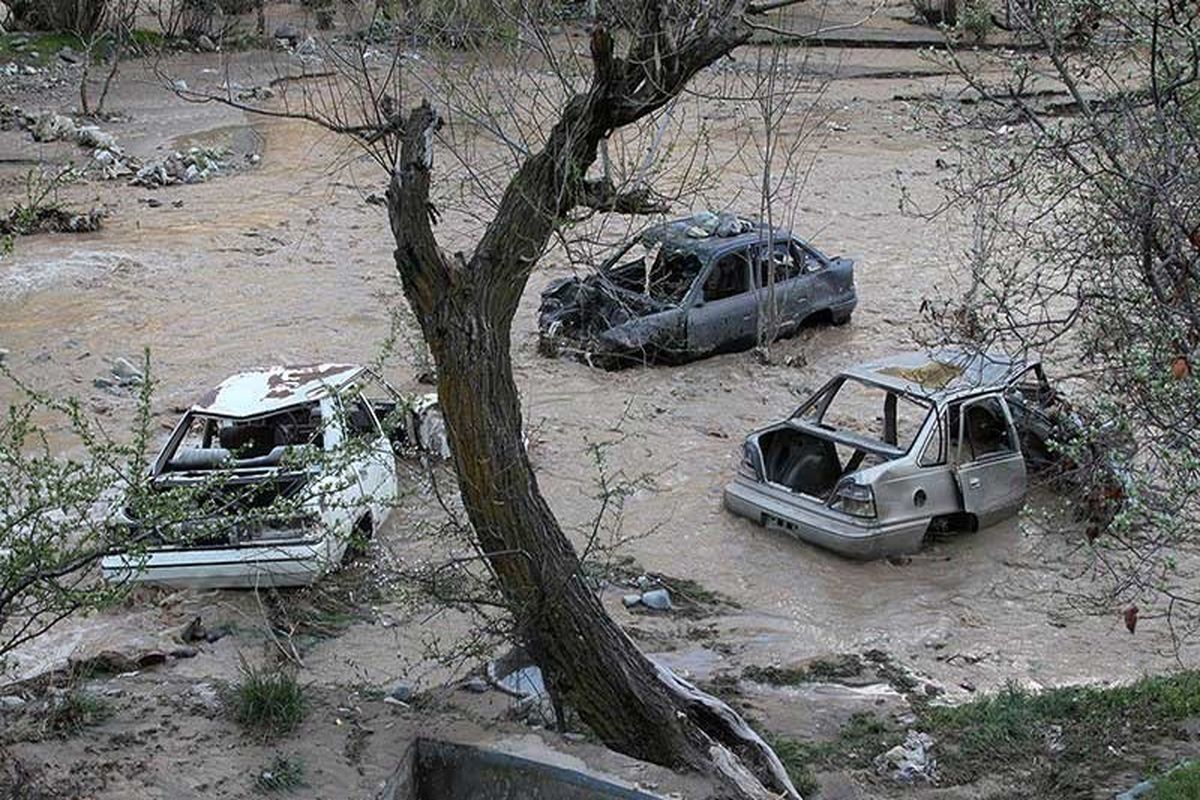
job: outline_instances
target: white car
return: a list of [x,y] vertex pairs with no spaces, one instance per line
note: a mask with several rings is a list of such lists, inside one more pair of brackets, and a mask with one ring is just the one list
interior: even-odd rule
[[246,372],[229,377],[185,413],[150,468],[146,486],[131,494],[114,518],[129,546],[102,559],[102,573],[108,581],[203,587],[295,586],[308,584],[340,563],[352,544],[369,538],[389,515],[398,493],[394,446],[419,446],[446,457],[448,451],[435,395],[403,398],[370,369],[350,364],[320,364]]

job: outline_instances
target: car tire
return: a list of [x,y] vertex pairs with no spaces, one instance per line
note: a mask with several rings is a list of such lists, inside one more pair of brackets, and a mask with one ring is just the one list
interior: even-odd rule
[[374,524],[370,514],[366,514],[356,522],[343,552],[341,562],[345,564],[369,553],[374,533]]
[[830,317],[831,324],[835,326],[843,326],[849,323],[851,319],[852,313],[848,311],[842,312],[832,312],[831,310]]

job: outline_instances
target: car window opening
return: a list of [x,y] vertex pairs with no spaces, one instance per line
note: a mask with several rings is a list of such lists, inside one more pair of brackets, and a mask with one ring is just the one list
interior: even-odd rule
[[721,300],[741,294],[748,290],[748,260],[744,253],[736,253],[721,258],[714,266],[705,282],[703,289],[703,297],[706,302]]
[[255,419],[241,420],[195,413],[191,414],[183,434],[165,461],[165,471],[190,472],[229,469],[261,468],[278,466],[290,449],[305,447],[323,448],[322,422],[319,404],[313,403]]
[[[623,290],[644,295],[660,303],[677,305],[683,301],[702,267],[700,260],[694,255],[656,243],[650,246],[637,243],[624,252],[637,256],[632,260],[606,270],[605,273],[611,283]],[[651,265],[648,271],[646,264]]]

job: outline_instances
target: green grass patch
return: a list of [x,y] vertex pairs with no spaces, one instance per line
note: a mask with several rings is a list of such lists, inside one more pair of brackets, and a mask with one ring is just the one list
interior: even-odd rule
[[1097,774],[1121,768],[1123,759],[1113,753],[1135,753],[1139,745],[1172,735],[1173,724],[1200,714],[1200,671],[1189,671],[1147,678],[1122,687],[1065,687],[1034,693],[1011,684],[995,695],[957,707],[925,707],[921,712],[921,727],[937,739],[941,775],[947,783],[963,783],[997,773],[1027,772],[1046,790],[1057,792],[1060,797],[1084,796],[1096,783]]
[[29,33],[16,33],[0,35],[0,61],[11,61],[15,60],[40,65],[45,65],[51,62],[64,47],[69,47],[78,52],[82,50],[84,46],[81,40],[73,34],[57,32],[49,32],[43,33],[31,32]]
[[817,793],[818,785],[813,767],[820,761],[819,746],[784,737],[763,736],[763,737],[779,758],[793,784],[802,797],[808,797]]
[[290,757],[282,755],[276,755],[266,767],[261,770],[255,781],[256,788],[261,792],[288,792],[305,785],[305,763],[298,757]]
[[860,676],[864,668],[863,660],[859,656],[852,654],[843,654],[833,656],[817,658],[794,667],[766,666],[749,665],[742,672],[743,679],[774,686],[792,686],[814,682],[828,682],[853,678]]
[[248,730],[265,738],[281,735],[290,732],[299,726],[307,712],[307,704],[302,687],[291,670],[279,665],[261,669],[253,667],[243,661],[241,667],[241,679],[232,689],[230,699],[232,715],[236,721]]
[[1170,771],[1165,775],[1154,782],[1154,786],[1146,800],[1195,800],[1200,797],[1200,761],[1194,761]]
[[[1153,773],[1158,766],[1153,744],[1182,736],[1180,723],[1200,716],[1200,670],[1145,678],[1128,685],[1112,687],[1078,686],[1032,692],[1012,684],[995,694],[958,706],[933,706],[922,696],[912,702],[917,719],[904,727],[866,712],[853,715],[832,742],[805,742],[780,736],[767,736],[798,786],[822,770],[870,768],[875,757],[904,740],[906,727],[932,734],[941,785],[969,784],[985,777],[1018,782],[1029,797],[1053,797],[1059,800],[1090,800],[1098,789],[1123,772]],[[1154,800],[1197,800],[1200,796],[1200,761],[1167,773],[1155,786]]]

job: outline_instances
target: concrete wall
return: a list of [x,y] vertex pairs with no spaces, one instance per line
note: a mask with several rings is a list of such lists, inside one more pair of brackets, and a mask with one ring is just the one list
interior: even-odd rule
[[610,798],[617,800],[662,800],[656,796],[625,787],[586,773],[479,747],[429,739],[419,739],[408,749],[393,775],[379,796],[379,800],[587,800]]

